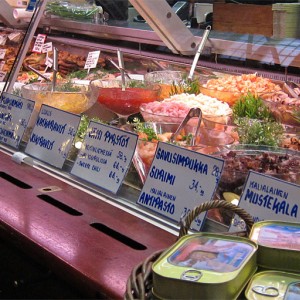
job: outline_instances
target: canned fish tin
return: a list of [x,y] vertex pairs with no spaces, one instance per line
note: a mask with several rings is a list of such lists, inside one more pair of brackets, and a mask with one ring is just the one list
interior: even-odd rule
[[236,299],[246,285],[257,269],[256,260],[257,245],[248,239],[241,237],[210,233],[197,233],[182,237],[170,248],[163,253],[153,264],[152,268],[153,272],[153,294],[160,299]]
[[256,273],[251,279],[245,291],[245,295],[246,299],[251,300],[277,300],[300,299],[300,275],[298,274],[288,273],[280,271],[273,271],[269,270]]
[[300,224],[280,221],[262,221],[254,224],[250,233],[249,238],[253,241],[258,244],[257,263],[260,268],[299,273],[300,271]]

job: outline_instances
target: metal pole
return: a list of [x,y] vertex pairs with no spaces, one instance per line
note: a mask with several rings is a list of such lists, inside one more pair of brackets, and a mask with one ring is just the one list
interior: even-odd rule
[[30,44],[36,31],[36,29],[44,12],[48,0],[39,0],[36,5],[34,14],[33,15],[30,22],[25,35],[23,41],[13,65],[9,76],[3,89],[4,93],[5,92],[11,93],[14,84],[21,68]]

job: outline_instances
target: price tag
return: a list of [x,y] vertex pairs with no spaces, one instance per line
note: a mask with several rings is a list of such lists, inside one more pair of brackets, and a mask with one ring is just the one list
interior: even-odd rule
[[8,35],[8,39],[11,41],[17,42],[20,41],[21,37],[22,39],[22,33],[20,32],[13,32]]
[[[157,147],[156,152],[147,177],[137,203],[170,219],[179,222],[181,218],[185,218],[188,213],[196,206],[211,199],[214,194],[220,178],[224,163],[222,159],[216,158],[166,143],[159,142]],[[200,230],[206,214],[200,214],[193,223],[192,228]]]
[[46,39],[46,35],[42,34],[38,34],[35,41],[32,51],[33,52],[38,53],[42,53],[44,43]]
[[31,133],[31,135],[26,147],[25,152],[33,157],[45,162],[58,168],[62,168],[64,162],[67,157],[80,122],[80,116],[45,105],[42,106],[35,125]]
[[92,51],[94,52],[89,52],[88,55],[84,68],[84,69],[88,69],[95,68],[97,65],[100,54],[100,51]]
[[5,58],[6,50],[7,49],[0,49],[0,59],[4,59]]
[[1,61],[0,64],[0,71],[2,71],[5,64],[5,61]]
[[0,142],[13,147],[18,148],[28,123],[34,107],[34,101],[26,99],[4,92],[0,95]]
[[71,173],[92,183],[114,193],[117,193],[128,170],[134,153],[138,138],[136,134],[124,131],[117,128],[91,121],[88,128],[82,147],[73,167]]
[[8,72],[0,71],[0,72],[0,83],[2,80],[3,82],[5,77],[7,73]]
[[0,45],[2,45],[2,46],[6,44],[7,39],[7,35],[0,35]]
[[44,43],[42,47],[42,53],[47,53],[53,51],[53,46],[52,42],[47,42],[49,43]]
[[51,58],[47,55],[46,58],[45,65],[50,68],[52,67],[53,63],[53,59]]
[[[239,206],[247,211],[253,218],[254,222],[266,220],[274,220],[300,223],[299,199],[300,191],[300,185],[295,184],[270,176],[252,171],[249,171],[247,179],[245,183],[244,189],[239,202]],[[233,232],[238,231],[245,230],[245,223],[236,215],[230,227],[229,231]]]
[[37,0],[30,0],[26,8],[26,11],[33,12],[36,6],[37,2]]

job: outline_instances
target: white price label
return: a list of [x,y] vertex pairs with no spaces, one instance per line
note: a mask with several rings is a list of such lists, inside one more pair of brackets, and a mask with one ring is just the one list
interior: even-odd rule
[[3,82],[5,77],[7,73],[7,72],[0,71],[0,83],[2,80]]
[[80,116],[45,105],[42,105],[37,119],[26,147],[25,152],[34,157],[58,168],[62,168],[65,161],[72,146],[72,143],[76,133],[80,120]]
[[42,49],[42,53],[47,53],[53,51],[53,46],[52,42],[47,42],[49,43],[44,43]]
[[42,53],[44,43],[46,39],[46,35],[42,34],[38,34],[36,38],[36,40],[33,47],[32,52],[38,53]]
[[117,193],[131,163],[137,141],[137,135],[114,127],[91,121],[87,130],[87,132],[79,154],[72,169],[71,173],[92,183],[114,193]]
[[1,61],[0,64],[0,71],[2,71],[5,64],[5,61]]
[[[242,195],[239,202],[239,207],[244,209],[253,217],[253,221],[256,222],[266,220],[274,220],[300,223],[299,203],[300,185],[292,183],[270,176],[252,171],[249,171]],[[244,230],[244,223],[240,218],[236,216],[233,221],[229,231],[237,231]]]
[[[220,178],[224,163],[222,159],[211,157],[203,154],[170,144],[159,142],[145,183],[138,199],[137,203],[169,219],[179,222],[181,218],[185,218],[188,213],[196,206],[211,199],[214,194]],[[202,214],[194,220],[192,228],[200,230],[205,216]]]
[[6,50],[7,49],[0,49],[0,59],[4,59],[5,58]]
[[84,69],[88,69],[95,68],[97,65],[100,54],[100,51],[92,51],[94,52],[89,52],[84,68]]

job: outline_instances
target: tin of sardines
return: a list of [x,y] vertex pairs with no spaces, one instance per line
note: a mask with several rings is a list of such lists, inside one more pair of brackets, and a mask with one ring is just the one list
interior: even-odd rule
[[299,274],[283,272],[283,271],[268,270],[256,273],[251,279],[247,286],[245,291],[245,295],[246,299],[251,300],[289,300],[293,300],[300,299],[300,276]]
[[256,260],[257,245],[248,239],[240,237],[213,233],[198,233],[185,236],[181,238],[170,248],[165,251],[152,265],[153,277],[153,295],[159,299],[236,299],[246,285],[257,269]]
[[258,244],[257,260],[257,264],[260,268],[267,269],[271,269],[281,271],[293,272],[300,273],[300,223],[295,223],[279,221],[261,221],[254,224],[251,230],[249,237],[252,241]]

